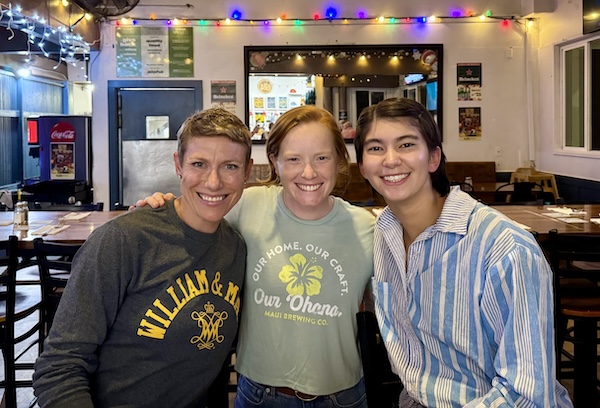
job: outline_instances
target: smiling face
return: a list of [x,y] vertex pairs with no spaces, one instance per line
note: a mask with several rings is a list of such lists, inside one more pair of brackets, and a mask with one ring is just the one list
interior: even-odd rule
[[391,208],[399,205],[417,208],[421,205],[425,205],[426,201],[435,191],[432,185],[430,174],[436,171],[440,163],[441,150],[437,148],[430,152],[423,136],[418,128],[409,124],[408,120],[394,120],[380,119],[373,122],[364,140],[363,156],[360,168],[362,174],[383,197]]
[[247,161],[247,148],[243,144],[235,142],[226,137],[220,136],[194,137],[189,139],[183,157],[179,157],[179,153],[175,153],[174,157],[177,174],[181,175],[181,185],[182,197],[178,199],[175,204],[178,215],[190,227],[202,232],[209,233],[215,232],[224,216],[235,205],[242,195],[245,180],[249,177],[251,166]]
[[330,211],[332,204],[330,195],[335,186],[338,169],[338,159],[331,131],[323,124],[316,122],[308,122],[293,127],[281,142],[277,156],[270,154],[270,159],[284,191],[283,196],[286,207],[299,218],[306,219],[320,219]]

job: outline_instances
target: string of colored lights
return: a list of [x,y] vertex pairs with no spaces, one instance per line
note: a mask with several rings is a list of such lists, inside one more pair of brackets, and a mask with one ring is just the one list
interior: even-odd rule
[[[478,14],[471,11],[464,13],[456,11],[444,16],[369,16],[364,12],[360,12],[354,17],[337,17],[338,11],[333,8],[328,8],[323,16],[315,14],[310,18],[289,18],[283,15],[275,19],[253,19],[243,18],[242,11],[234,10],[230,17],[216,18],[159,18],[153,13],[146,17],[138,17],[132,18],[124,17],[111,20],[115,25],[136,25],[146,22],[164,23],[168,26],[178,25],[223,26],[231,25],[238,26],[246,26],[293,25],[297,26],[306,25],[333,24],[422,24],[432,23],[500,21],[505,27],[512,21],[522,22],[523,18],[518,16],[497,16],[488,11]],[[535,19],[527,18],[527,23],[532,24]]]

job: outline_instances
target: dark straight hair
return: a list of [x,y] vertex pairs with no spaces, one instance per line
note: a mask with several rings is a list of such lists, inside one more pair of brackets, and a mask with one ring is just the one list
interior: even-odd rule
[[439,147],[441,154],[441,158],[440,163],[436,171],[430,174],[432,185],[437,192],[442,196],[446,196],[449,192],[450,188],[450,183],[445,170],[446,158],[442,148],[441,134],[437,125],[431,113],[421,104],[411,99],[405,98],[389,98],[369,107],[365,108],[358,119],[354,143],[356,153],[357,163],[362,165],[364,145],[366,137],[373,125],[377,120],[397,121],[402,121],[418,129],[422,135],[428,147],[430,153]]

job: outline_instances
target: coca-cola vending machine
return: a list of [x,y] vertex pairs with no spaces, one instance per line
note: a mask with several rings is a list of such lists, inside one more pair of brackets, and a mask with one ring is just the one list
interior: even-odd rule
[[92,166],[91,143],[91,116],[56,115],[28,118],[28,144],[39,149],[39,179],[25,186],[24,190],[36,195],[36,201],[46,201],[56,204],[78,202],[87,203],[92,201]]

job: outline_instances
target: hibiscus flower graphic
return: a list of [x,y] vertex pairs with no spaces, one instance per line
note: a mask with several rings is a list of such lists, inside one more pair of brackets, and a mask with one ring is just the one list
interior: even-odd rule
[[283,283],[287,283],[286,291],[291,295],[307,295],[311,296],[320,294],[321,284],[320,280],[323,278],[323,268],[316,264],[316,260],[314,257],[310,262],[301,254],[295,254],[289,258],[291,265],[287,265],[283,266],[278,276]]

